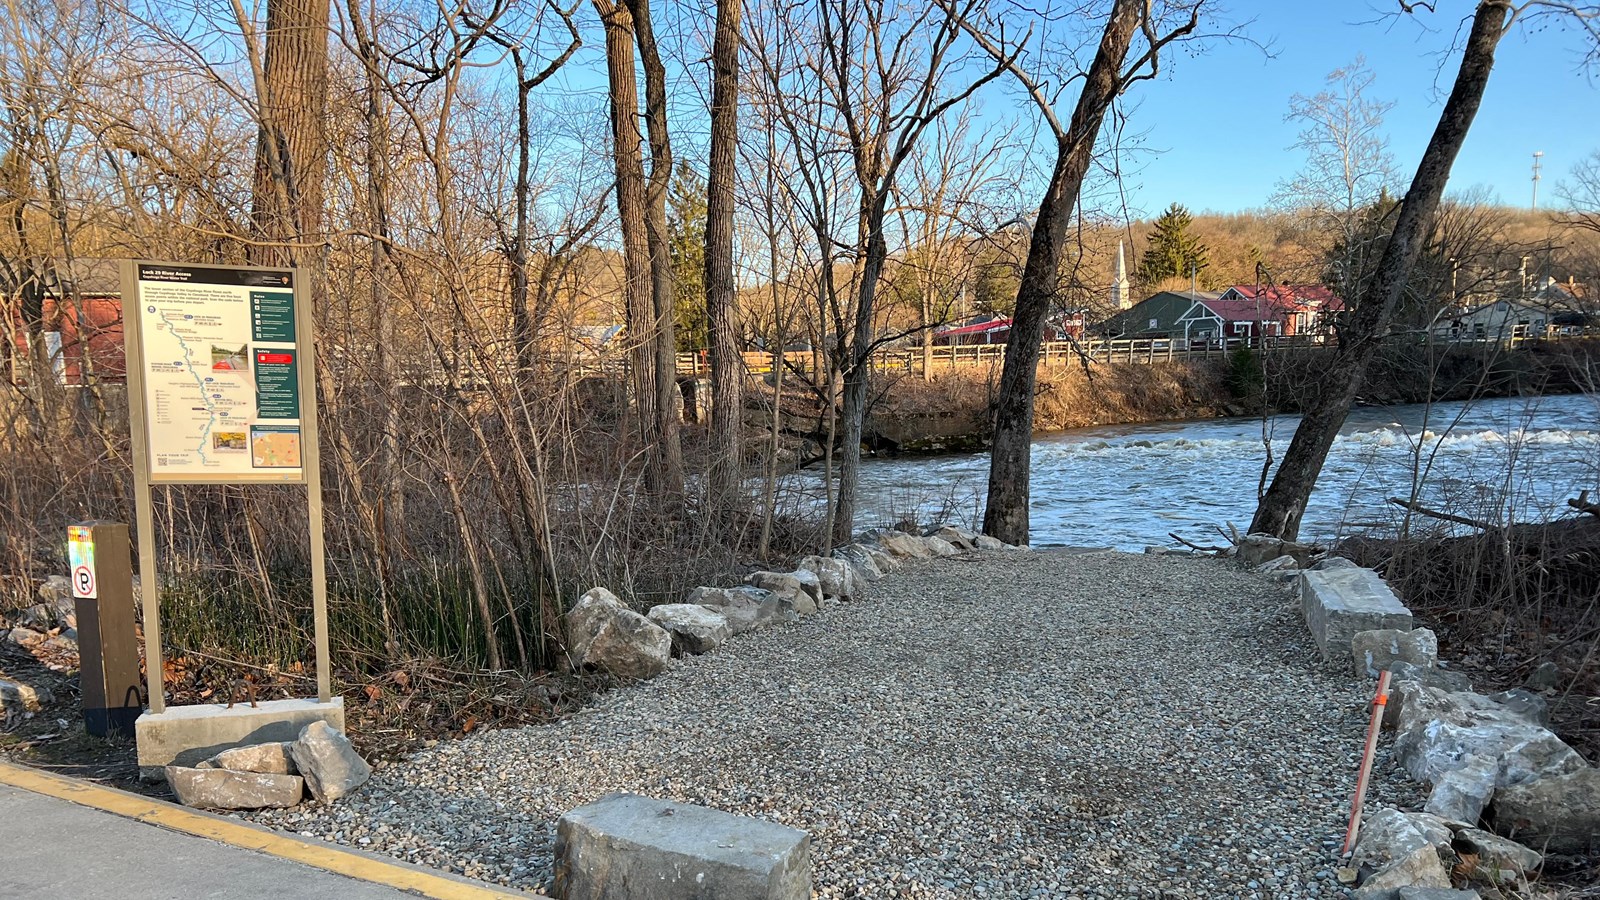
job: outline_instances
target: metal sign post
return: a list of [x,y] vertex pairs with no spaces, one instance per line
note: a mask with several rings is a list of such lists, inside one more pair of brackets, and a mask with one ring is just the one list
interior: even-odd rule
[[313,311],[299,270],[131,261],[122,263],[123,308],[136,505],[150,711],[158,715],[165,710],[159,598],[151,489],[154,484],[304,484],[307,488],[318,703],[332,702],[326,600],[326,569],[318,444]]

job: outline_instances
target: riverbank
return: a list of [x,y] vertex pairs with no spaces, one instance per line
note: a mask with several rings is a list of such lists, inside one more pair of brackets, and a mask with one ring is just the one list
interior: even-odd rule
[[[1233,356],[1150,363],[1104,362],[1049,366],[1040,368],[1035,404],[1035,432],[1041,435],[1085,427],[1254,415],[1265,409],[1274,414],[1296,413],[1325,372],[1328,350],[1291,349]],[[1365,404],[1383,405],[1590,392],[1600,386],[1597,370],[1600,348],[1593,342],[1530,344],[1513,350],[1477,345],[1457,345],[1441,348],[1389,344],[1375,360],[1359,399]],[[973,451],[987,448],[990,429],[988,418],[1000,371],[996,365],[970,365],[935,373],[931,379],[902,374],[878,374],[866,429],[866,444],[880,454]]]

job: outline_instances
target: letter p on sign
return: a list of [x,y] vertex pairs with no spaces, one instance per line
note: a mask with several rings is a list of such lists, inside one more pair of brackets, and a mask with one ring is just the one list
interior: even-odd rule
[[68,545],[68,554],[73,598],[79,599],[95,599],[97,595],[97,580],[95,571],[93,534],[90,526],[69,526]]

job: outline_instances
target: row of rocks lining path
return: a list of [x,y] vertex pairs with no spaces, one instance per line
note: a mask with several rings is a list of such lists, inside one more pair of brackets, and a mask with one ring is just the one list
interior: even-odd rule
[[[612,792],[627,791],[771,819],[811,833],[818,897],[1339,897],[1347,894],[1334,877],[1372,686],[1319,661],[1290,590],[1221,561],[1105,552],[985,553],[919,563],[870,587],[863,598],[792,625],[743,635],[711,655],[680,660],[664,676],[604,696],[595,706],[557,724],[492,732],[436,747],[381,769],[364,790],[335,806],[252,813],[258,821],[525,889],[548,886],[555,821],[562,813]],[[1396,780],[1383,761],[1368,805],[1416,803],[1415,788]]]

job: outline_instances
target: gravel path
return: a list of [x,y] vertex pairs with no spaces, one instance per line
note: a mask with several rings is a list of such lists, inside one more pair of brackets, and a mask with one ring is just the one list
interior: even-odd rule
[[[527,889],[547,883],[556,817],[612,791],[630,791],[769,818],[811,832],[818,897],[1344,897],[1333,877],[1372,687],[1319,663],[1287,589],[1216,560],[1060,551],[980,555],[922,563],[876,584],[867,597],[789,626],[742,636],[712,655],[682,661],[652,682],[611,693],[596,706],[556,725],[493,732],[437,747],[381,769],[365,789],[337,806],[255,814],[262,822]],[[1383,760],[1370,805],[1417,800]]]

